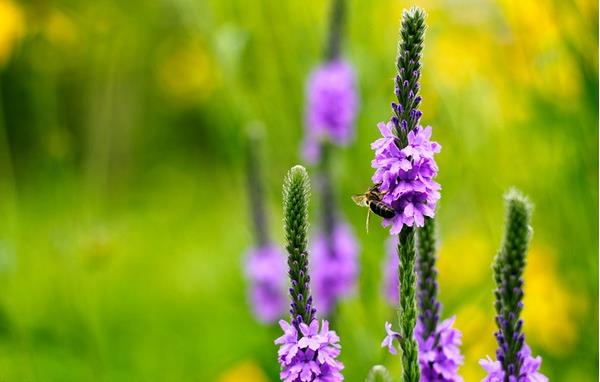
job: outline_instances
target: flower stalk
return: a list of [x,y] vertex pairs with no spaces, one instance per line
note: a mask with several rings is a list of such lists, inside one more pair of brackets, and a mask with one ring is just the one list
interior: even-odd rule
[[[394,115],[391,120],[395,127],[395,132],[399,142],[398,147],[406,147],[408,143],[407,135],[417,124],[422,113],[417,109],[420,99],[418,95],[420,71],[420,63],[425,25],[425,13],[416,7],[407,12],[404,12],[401,24],[401,40],[398,51],[396,85],[395,91],[399,104],[392,104]],[[415,267],[416,255],[414,243],[414,228],[406,225],[401,228],[398,237],[399,275],[400,291],[399,324],[401,331],[400,345],[402,350],[403,376],[403,382],[417,382],[421,379],[418,358],[418,346],[413,334],[416,323],[417,310],[416,301],[416,282]]]
[[522,333],[522,321],[520,317],[523,307],[523,275],[527,250],[531,234],[530,220],[531,206],[527,199],[516,190],[511,190],[506,197],[507,209],[506,230],[503,244],[495,259],[494,268],[496,287],[494,293],[496,297],[495,307],[497,315],[496,320],[499,331],[495,334],[499,346],[498,357],[506,374],[504,380],[509,381],[510,376],[519,376],[522,360],[519,355],[524,343],[524,333]]
[[307,272],[308,268],[308,254],[306,250],[307,245],[308,209],[310,186],[308,175],[303,166],[295,166],[289,171],[284,180],[283,194],[284,204],[284,226],[287,242],[289,274],[292,286],[290,290],[291,304],[291,324],[284,320],[280,320],[280,326],[283,331],[283,335],[275,340],[275,344],[281,345],[278,351],[278,360],[281,366],[280,377],[282,381],[291,382],[325,381],[338,382],[343,380],[342,370],[344,365],[336,359],[342,351],[337,334],[333,330],[329,330],[329,323],[323,320],[320,326],[316,318],[316,311],[312,306],[312,298],[310,294],[310,278]]
[[357,245],[349,226],[344,222],[337,209],[331,168],[332,156],[335,146],[346,146],[354,138],[354,122],[357,100],[354,83],[354,73],[351,66],[340,58],[340,48],[345,17],[345,0],[332,0],[329,23],[329,34],[324,55],[324,63],[311,74],[307,85],[306,128],[306,136],[303,150],[305,159],[309,162],[318,164],[317,185],[320,195],[320,227],[311,249],[313,266],[312,273],[314,302],[320,313],[333,318],[339,299],[351,293],[355,284],[357,265],[356,261]]
[[501,247],[495,258],[493,266],[496,288],[494,292],[495,298],[496,322],[498,329],[495,335],[498,345],[496,353],[497,361],[492,361],[489,357],[480,361],[481,366],[489,373],[483,381],[492,382],[531,381],[544,382],[548,379],[538,371],[542,361],[540,357],[532,357],[530,348],[525,342],[525,336],[523,332],[523,321],[520,316],[523,309],[524,285],[523,273],[526,262],[527,251],[532,231],[530,225],[531,205],[527,198],[517,190],[513,189],[506,194],[506,221],[505,236]]

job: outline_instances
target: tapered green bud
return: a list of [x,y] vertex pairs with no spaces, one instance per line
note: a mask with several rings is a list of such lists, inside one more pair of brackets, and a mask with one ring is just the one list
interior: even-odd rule
[[308,206],[310,194],[310,181],[304,166],[296,165],[289,170],[284,180],[283,190],[284,222],[285,233],[287,242],[287,249],[289,253],[293,253],[306,252],[307,242],[308,218]]
[[283,189],[284,229],[287,242],[289,276],[291,284],[290,290],[292,323],[298,328],[301,321],[309,325],[315,317],[315,310],[312,306],[312,298],[310,292],[310,277],[308,271],[307,237],[308,223],[308,206],[310,194],[310,180],[304,167],[297,165],[290,169],[284,180]]

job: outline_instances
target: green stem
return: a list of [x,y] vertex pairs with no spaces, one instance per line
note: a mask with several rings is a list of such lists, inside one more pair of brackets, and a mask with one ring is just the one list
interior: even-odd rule
[[419,382],[420,378],[420,371],[418,361],[418,346],[413,334],[416,323],[417,310],[416,303],[416,279],[415,268],[416,254],[414,242],[414,228],[410,227],[404,226],[399,234],[398,250],[399,260],[400,304],[399,319],[399,325],[402,337],[400,344],[403,353],[402,357],[403,369],[403,382]]

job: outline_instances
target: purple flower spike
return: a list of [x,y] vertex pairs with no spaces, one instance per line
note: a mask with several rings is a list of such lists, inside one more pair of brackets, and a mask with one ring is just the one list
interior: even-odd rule
[[313,247],[311,251],[311,278],[316,309],[327,316],[340,298],[350,295],[353,291],[358,271],[357,257],[358,251],[358,245],[350,226],[344,223],[337,223],[332,235],[333,257],[328,248],[328,243],[324,235],[320,233],[313,242]]
[[[542,360],[540,356],[534,357],[531,356],[531,351],[528,345],[524,344],[519,355],[522,361],[518,378],[511,376],[510,379],[511,382],[547,382],[548,378],[539,372]],[[479,363],[485,370],[489,374],[481,382],[505,382],[505,374],[500,361],[494,361],[488,356],[487,358],[481,359]]]
[[264,323],[274,322],[285,312],[287,303],[285,277],[286,279],[286,269],[285,258],[282,252],[274,245],[270,244],[249,250],[246,255],[246,274],[251,284],[250,293],[251,306],[258,320]]
[[383,226],[391,226],[390,235],[397,235],[405,225],[411,227],[416,226],[423,227],[425,216],[434,217],[436,205],[440,197],[440,185],[433,180],[437,176],[438,168],[433,155],[439,152],[441,147],[438,143],[430,141],[431,133],[431,127],[424,127],[417,125],[407,136],[408,144],[401,149],[398,145],[398,139],[394,133],[395,125],[391,122],[386,123],[380,122],[378,126],[383,137],[375,141],[371,146],[375,151],[375,158],[372,162],[372,167],[376,169],[372,179],[375,184],[379,184],[379,189],[384,195],[382,201],[391,206],[397,214],[392,218],[383,220]]
[[274,341],[280,346],[278,353],[278,360],[282,367],[280,375],[282,382],[308,382],[312,381],[333,382],[343,381],[343,377],[340,372],[343,368],[343,364],[336,360],[340,353],[339,336],[333,331],[329,330],[329,325],[327,321],[322,321],[320,332],[318,321],[314,320],[308,325],[300,323],[300,334],[294,326],[281,319],[280,324],[284,334]]
[[358,102],[355,86],[355,76],[351,66],[346,61],[339,59],[326,63],[315,70],[309,77],[307,89],[306,122],[306,134],[303,147],[303,155],[305,160],[310,163],[316,163],[320,157],[320,141],[327,138],[331,143],[342,146],[346,145],[351,142],[354,137],[354,123]]

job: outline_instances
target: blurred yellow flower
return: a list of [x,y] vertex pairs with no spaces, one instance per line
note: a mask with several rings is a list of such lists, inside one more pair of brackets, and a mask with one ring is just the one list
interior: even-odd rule
[[[485,271],[490,269],[490,265],[494,254],[494,250],[489,245],[486,241],[473,232],[455,237],[449,238],[441,243],[439,251],[439,256],[438,263],[440,287],[444,294],[456,293],[460,293],[462,289],[479,285],[486,280],[491,279],[491,271]],[[456,264],[461,264],[460,271],[460,277],[456,277]]]
[[489,35],[485,30],[476,32],[470,28],[462,28],[458,26],[432,39],[428,47],[429,51],[425,59],[426,63],[431,60],[430,66],[437,69],[431,73],[440,84],[453,88],[463,89],[472,85],[473,81],[486,76],[488,70],[494,67],[494,57],[493,53],[495,46]]
[[159,83],[168,96],[177,101],[185,103],[192,103],[195,101],[202,100],[209,96],[219,82],[219,73],[207,51],[203,44],[198,41],[191,41],[161,49],[161,55],[158,66],[157,75]]
[[25,29],[25,22],[23,12],[20,6],[8,0],[0,0],[0,69],[6,64],[17,41],[24,35]]
[[541,346],[544,350],[557,356],[569,354],[576,342],[578,336],[577,325],[580,316],[587,308],[586,297],[568,290],[559,278],[554,261],[554,256],[548,248],[536,246],[532,248],[528,256],[528,262],[525,273],[525,292],[523,317],[526,335],[529,342]]
[[69,46],[76,42],[77,36],[77,31],[75,25],[67,15],[59,11],[53,11],[45,21],[44,30],[46,36],[54,45],[65,46]]
[[267,382],[268,380],[264,373],[254,362],[250,361],[245,361],[238,364],[226,371],[219,377],[218,382]]

